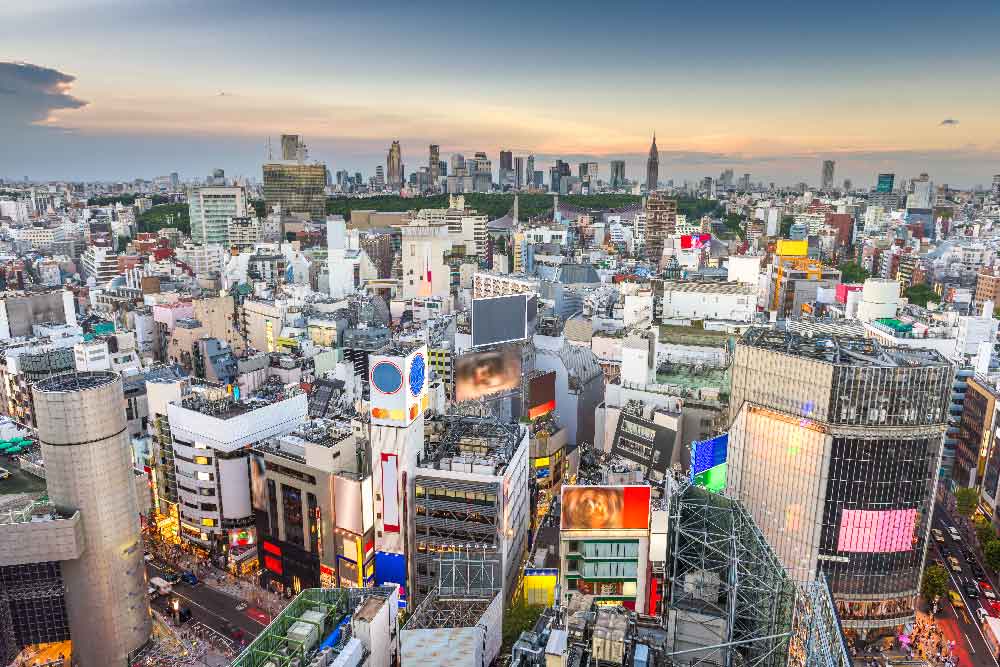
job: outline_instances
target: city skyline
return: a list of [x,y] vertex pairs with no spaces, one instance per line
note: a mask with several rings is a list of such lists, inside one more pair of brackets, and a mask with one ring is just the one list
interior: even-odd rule
[[[429,51],[420,72],[407,72],[407,55],[449,15],[449,3],[419,8],[398,4],[375,16],[372,9],[307,3],[290,10],[261,3],[218,3],[191,13],[186,3],[165,7],[100,0],[50,0],[25,9],[5,6],[0,13],[12,36],[0,48],[0,90],[9,112],[0,127],[7,145],[0,173],[5,178],[119,179],[177,171],[193,177],[218,166],[233,174],[259,176],[267,139],[288,131],[305,136],[313,157],[336,169],[373,173],[392,138],[401,140],[404,164],[422,164],[429,144],[440,144],[442,156],[484,150],[493,158],[505,147],[520,155],[534,154],[542,171],[557,158],[571,163],[625,159],[627,177],[643,181],[646,149],[654,129],[659,142],[661,179],[694,180],[729,167],[763,181],[818,183],[821,160],[836,160],[838,178],[873,184],[877,172],[931,173],[937,182],[966,186],[988,182],[1000,159],[1000,133],[992,119],[1000,100],[994,63],[1000,49],[990,35],[1000,16],[997,6],[977,2],[975,22],[962,22],[962,39],[938,40],[933,51],[916,46],[937,32],[937,19],[928,3],[884,3],[846,36],[815,25],[835,19],[817,8],[791,17],[774,3],[750,11],[733,2],[722,14],[690,6],[665,7],[639,2],[610,15],[594,2],[567,14],[554,7],[536,8],[526,27],[517,13],[496,8],[461,20],[461,34],[511,34],[512,40],[486,41],[474,63],[444,49]],[[667,41],[655,38],[660,17],[691,26]],[[594,43],[585,61],[575,49],[556,47],[560,35]],[[535,68],[509,67],[508,49],[534,53]],[[838,5],[836,15],[846,20],[861,4]],[[630,34],[624,50],[607,36]],[[555,79],[537,76],[539,66],[559,74]],[[220,20],[235,29],[215,31]]]

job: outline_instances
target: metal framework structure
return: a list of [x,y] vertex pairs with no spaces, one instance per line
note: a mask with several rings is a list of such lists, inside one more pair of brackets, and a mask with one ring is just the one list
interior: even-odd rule
[[477,626],[501,588],[500,561],[485,557],[441,556],[439,566],[439,583],[421,602],[405,625],[405,630],[468,627]]
[[845,644],[833,601],[825,577],[798,588],[788,664],[790,667],[850,667],[852,662]]
[[701,626],[701,637],[722,635],[718,644],[673,652],[669,656],[678,664],[697,666],[783,667],[787,661],[795,599],[795,586],[748,512],[738,502],[694,486],[683,478],[667,480],[668,532],[668,572],[665,594],[668,614],[674,618],[675,628]]

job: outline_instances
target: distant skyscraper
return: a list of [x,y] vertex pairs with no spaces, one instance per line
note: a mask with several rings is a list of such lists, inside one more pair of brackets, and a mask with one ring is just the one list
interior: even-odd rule
[[1000,174],[998,174],[993,176],[992,183],[992,190],[994,198],[1000,198]]
[[429,145],[429,168],[432,187],[437,187],[440,176],[440,154],[439,145]]
[[518,189],[524,187],[524,166],[525,162],[524,158],[519,156],[514,158],[514,186]]
[[501,150],[500,153],[500,165],[499,165],[501,169],[513,169],[513,160],[512,151],[506,150]]
[[281,159],[287,161],[305,161],[305,145],[300,139],[300,135],[282,134],[280,139],[281,143]]
[[834,185],[834,177],[835,161],[831,160],[824,160],[822,164],[822,190],[829,191],[833,189]]
[[750,173],[744,173],[741,179],[740,184],[740,190],[744,192],[750,192]]
[[610,164],[610,179],[609,184],[611,188],[616,189],[624,187],[625,181],[625,160],[613,160]]
[[647,161],[646,176],[646,186],[647,192],[654,192],[657,188],[659,172],[658,167],[658,151],[655,140],[655,133],[650,147]]
[[385,186],[385,172],[382,166],[378,165],[376,168],[375,179],[375,183],[377,187],[381,188]]
[[526,172],[525,180],[529,186],[534,186],[538,184],[535,181],[535,158],[533,154],[530,154],[526,159],[526,164],[525,168]]
[[247,217],[247,197],[243,187],[227,187],[207,186],[190,190],[188,194],[189,217],[191,238],[195,243],[227,245],[230,219]]
[[389,186],[393,188],[400,188],[403,183],[403,167],[400,142],[396,139],[391,145],[388,153],[387,160],[386,176]]
[[895,173],[879,173],[878,178],[876,192],[881,193],[893,193]]
[[852,190],[853,184],[851,180],[852,179],[844,179],[843,184],[843,188],[845,192],[849,192]]
[[326,212],[326,200],[325,189],[327,178],[327,168],[321,163],[307,164],[301,162],[283,161],[275,163],[265,163],[262,168],[263,174],[263,193],[267,208],[271,210],[275,204],[279,204],[283,212],[293,214],[305,214],[314,219],[324,219]]
[[515,179],[513,167],[513,159],[512,152],[508,150],[501,150],[500,155],[498,176],[501,189],[506,189],[515,186]]

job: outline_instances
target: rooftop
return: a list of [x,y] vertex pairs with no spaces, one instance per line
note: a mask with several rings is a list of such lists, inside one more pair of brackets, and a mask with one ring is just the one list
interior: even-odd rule
[[934,365],[948,365],[948,361],[937,351],[915,348],[887,347],[870,338],[840,336],[818,332],[808,335],[791,332],[783,332],[762,328],[751,328],[740,341],[739,345],[767,349],[801,357],[806,357],[822,362],[841,365],[907,367]]
[[218,419],[230,419],[263,407],[286,400],[300,393],[300,389],[296,386],[286,387],[277,377],[271,377],[250,396],[237,398],[232,394],[227,394],[224,386],[208,383],[204,383],[195,387],[193,393],[182,400],[181,405],[186,409],[212,416]]
[[426,454],[418,463],[418,467],[441,469],[444,460],[464,459],[470,463],[474,473],[477,465],[486,465],[490,470],[484,474],[501,474],[523,438],[521,425],[498,421],[494,418],[450,415],[435,418],[427,422],[430,431],[427,435]]

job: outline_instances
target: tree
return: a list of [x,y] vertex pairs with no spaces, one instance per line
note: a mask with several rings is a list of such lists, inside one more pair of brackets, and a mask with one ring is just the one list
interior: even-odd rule
[[856,262],[844,262],[837,267],[842,273],[841,283],[852,284],[863,283],[871,274]]
[[781,238],[788,238],[789,236],[791,227],[794,223],[794,217],[790,216],[783,216],[780,223],[780,227],[779,234]]
[[933,564],[925,568],[920,590],[921,594],[928,602],[932,602],[937,598],[944,596],[948,590],[948,583],[949,577],[948,573],[943,566]]
[[986,545],[997,539],[996,533],[989,521],[978,517],[975,523],[975,533],[981,547],[985,549]]
[[984,549],[985,562],[986,566],[995,572],[1000,570],[1000,540],[993,540],[986,545]]
[[500,654],[509,654],[514,644],[522,632],[532,630],[544,607],[538,606],[530,606],[522,601],[503,613],[502,636],[503,645]]
[[925,307],[930,300],[936,303],[940,303],[940,296],[925,284],[918,284],[910,287],[905,290],[904,295],[909,301],[912,304]]
[[972,516],[978,506],[979,496],[976,489],[968,487],[960,487],[955,492],[956,506],[959,513],[968,518]]

